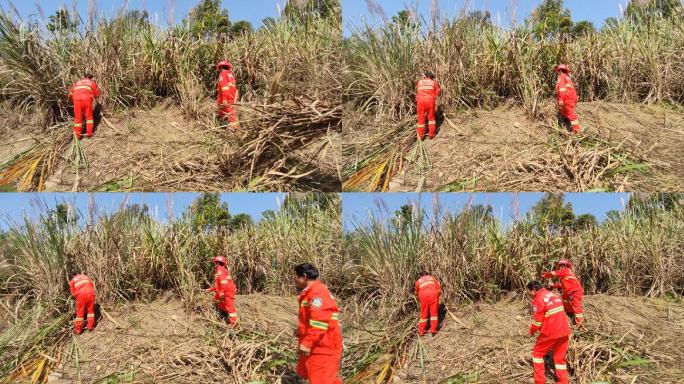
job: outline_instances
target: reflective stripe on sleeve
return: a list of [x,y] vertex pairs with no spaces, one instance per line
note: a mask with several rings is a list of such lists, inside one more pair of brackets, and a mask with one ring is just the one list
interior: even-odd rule
[[224,279],[219,281],[221,282],[219,283],[224,284],[228,284],[228,279]]
[[89,281],[87,280],[81,280],[77,282],[75,282],[74,286],[77,287],[78,287],[84,284],[89,283]]
[[583,318],[583,314],[581,313],[577,314],[575,314],[575,317],[578,318]]
[[300,306],[304,307],[308,307],[310,306],[310,302],[306,300],[305,300],[301,302]]
[[309,325],[312,327],[323,330],[327,330],[328,328],[328,324],[324,322],[321,321],[309,320]]
[[237,313],[229,313],[229,317],[237,317]]
[[574,125],[578,125],[580,123],[576,120],[574,120],[570,122],[572,123],[570,124]]
[[339,313],[336,312],[332,314],[331,319],[331,320],[338,321],[339,319]]
[[222,91],[226,91],[230,90],[230,87],[226,86],[225,86],[221,88]]
[[92,93],[92,87],[83,85],[82,86],[78,86],[74,87],[74,90],[82,89],[86,89],[91,91]]
[[542,325],[542,323],[540,322],[532,321],[532,323],[531,321],[532,325],[539,327],[543,326]]

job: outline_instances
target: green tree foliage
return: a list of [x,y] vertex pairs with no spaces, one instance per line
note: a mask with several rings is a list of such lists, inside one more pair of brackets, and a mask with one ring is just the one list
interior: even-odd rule
[[227,10],[221,8],[221,0],[202,0],[196,7],[191,10],[185,20],[185,22],[194,36],[201,38],[222,34],[230,36],[236,36],[242,34],[249,34],[254,30],[250,22],[242,20],[232,23]]
[[571,14],[569,9],[564,8],[563,4],[563,0],[544,0],[532,13],[528,20],[539,39],[556,37],[562,34],[568,34],[572,31],[573,23],[571,19]]
[[528,215],[528,221],[533,224],[539,233],[549,232],[553,234],[561,234],[573,228],[575,221],[575,217],[571,203],[565,202],[563,193],[546,193],[544,197],[534,205]]
[[76,212],[72,212],[69,208],[67,204],[63,203],[57,203],[54,209],[48,210],[48,218],[61,227],[65,226],[71,222],[75,222],[78,220],[78,216]]
[[584,230],[594,228],[598,226],[598,222],[595,216],[591,214],[580,214],[576,219],[574,225],[574,230]]
[[597,31],[593,23],[585,20],[586,21],[581,21],[574,24],[572,30],[572,35],[575,37],[579,37],[593,34]]
[[203,231],[207,232],[217,230],[232,231],[244,227],[253,225],[253,219],[247,214],[230,215],[227,202],[221,202],[219,193],[203,193],[199,198],[192,202],[183,215],[185,219],[190,221],[192,228],[197,231]]
[[49,17],[49,21],[46,27],[49,31],[54,33],[63,32],[73,32],[77,30],[79,24],[76,18],[70,15],[67,9],[63,8],[58,10],[54,14]]
[[242,20],[231,24],[230,28],[230,32],[229,32],[231,36],[238,36],[244,34],[251,34],[253,31],[253,27],[251,23],[247,21],[243,20]]
[[400,209],[395,211],[392,221],[393,226],[398,230],[402,230],[406,228],[411,224],[414,218],[413,215],[413,205],[405,204],[400,207]]
[[227,228],[230,224],[230,215],[227,203],[221,202],[219,193],[203,193],[199,198],[192,202],[184,214],[185,217],[191,222],[191,226],[196,230],[205,231],[209,231],[220,228]]

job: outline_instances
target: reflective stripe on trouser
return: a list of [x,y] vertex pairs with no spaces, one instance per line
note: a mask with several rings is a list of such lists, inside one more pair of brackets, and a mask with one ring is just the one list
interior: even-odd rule
[[[436,127],[435,108],[435,104],[434,100],[430,101],[423,101],[421,100],[417,102],[417,114],[418,126],[417,133],[421,136],[425,133],[424,129],[426,121],[425,122],[425,117],[427,114],[428,122],[429,135],[433,137],[435,133]],[[422,129],[420,128],[422,125]]]
[[297,375],[302,378],[308,380],[309,384],[342,384],[342,379],[338,376],[339,366],[342,353],[341,349],[337,353],[328,355],[326,354],[313,354],[306,356],[300,354],[298,359],[297,370]]
[[95,318],[94,311],[95,298],[94,294],[91,295],[80,295],[76,297],[76,308],[77,310],[75,322],[75,328],[76,332],[80,332],[82,330],[82,326],[83,320],[87,313],[87,329],[94,329],[94,322]]
[[420,318],[419,322],[418,327],[419,334],[425,334],[427,327],[429,321],[430,324],[430,332],[434,334],[437,332],[438,322],[438,314],[439,300],[438,295],[434,297],[419,297],[420,307]]
[[237,323],[238,319],[238,316],[236,308],[234,304],[234,298],[226,296],[222,299],[218,299],[216,303],[218,309],[228,315],[229,324],[233,325]]
[[569,379],[566,367],[566,355],[568,348],[568,344],[569,336],[565,336],[558,338],[547,338],[540,336],[533,347],[532,358],[534,373],[534,384],[545,384],[545,374],[544,357],[548,352],[552,352],[554,363],[556,367],[555,371],[559,384],[569,384]]
[[83,118],[85,115],[86,121],[86,131],[88,136],[92,136],[94,127],[93,108],[93,103],[92,99],[88,100],[74,100],[74,132],[78,138],[82,133]]

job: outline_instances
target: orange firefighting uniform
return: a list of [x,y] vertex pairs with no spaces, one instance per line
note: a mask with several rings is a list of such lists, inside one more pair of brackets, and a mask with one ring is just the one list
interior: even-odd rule
[[543,273],[543,277],[546,278],[558,277],[560,282],[551,286],[554,288],[562,290],[562,296],[565,312],[572,318],[576,325],[580,325],[584,320],[582,303],[584,291],[581,282],[569,268]]
[[544,357],[548,352],[552,352],[555,366],[555,371],[559,384],[568,384],[569,380],[566,363],[566,357],[570,332],[568,322],[563,310],[562,300],[554,293],[543,288],[537,292],[532,303],[532,311],[533,317],[528,334],[533,335],[539,330],[540,334],[533,348],[532,356],[534,373],[534,384],[545,384],[545,372]]
[[438,315],[439,299],[441,291],[441,286],[439,282],[435,277],[428,275],[420,277],[416,282],[414,290],[419,299],[421,312],[418,327],[419,335],[425,335],[428,322],[428,318],[430,325],[430,331],[433,335],[436,334],[438,325]]
[[78,139],[81,138],[83,123],[83,116],[85,113],[86,121],[86,133],[88,137],[92,137],[94,125],[93,110],[93,102],[95,98],[100,96],[100,92],[96,83],[92,79],[85,78],[75,83],[69,91],[69,99],[74,103],[74,123],[73,130]]
[[237,323],[238,319],[237,311],[234,303],[237,290],[236,286],[232,280],[230,275],[225,267],[220,265],[216,265],[215,272],[215,281],[213,286],[208,290],[211,292],[215,292],[214,297],[217,307],[221,311],[227,313],[230,325],[234,325]]
[[237,113],[233,105],[237,101],[239,96],[235,77],[231,71],[227,69],[223,69],[220,73],[219,77],[218,88],[219,117],[230,122],[230,127],[235,129],[239,128]]
[[95,314],[94,310],[95,298],[95,294],[94,285],[91,279],[87,275],[78,274],[71,279],[69,283],[71,294],[75,297],[76,301],[77,311],[75,321],[75,332],[79,335],[82,331],[82,327],[85,313],[87,313],[87,329],[92,330],[94,329]]
[[434,138],[436,131],[435,104],[440,92],[440,87],[438,81],[425,77],[418,81],[416,87],[416,98],[418,119],[417,128],[417,135],[421,140],[425,134],[425,115],[428,114],[428,135],[430,138]]
[[297,373],[301,378],[309,380],[309,384],[343,384],[338,375],[339,366],[342,353],[342,340],[341,329],[339,325],[339,309],[330,292],[324,284],[316,280],[299,294],[299,320],[297,333],[300,349],[309,351],[308,355],[300,353],[297,368]]
[[581,130],[575,110],[578,99],[575,85],[569,74],[559,72],[557,80],[556,90],[557,92],[557,102],[559,109],[559,113],[561,117],[561,121],[566,125],[571,125],[573,133],[579,133]]

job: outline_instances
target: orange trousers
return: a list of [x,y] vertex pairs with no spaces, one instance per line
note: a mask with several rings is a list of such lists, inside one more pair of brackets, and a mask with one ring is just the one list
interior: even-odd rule
[[78,335],[82,332],[82,328],[84,319],[84,315],[88,314],[87,315],[87,329],[92,330],[94,329],[95,314],[94,310],[95,298],[95,294],[76,295],[76,303],[77,311],[75,321],[75,331]]
[[560,107],[559,114],[562,125],[567,126],[565,127],[570,127],[573,133],[578,133],[581,131],[581,127],[578,121],[578,117],[576,113],[574,104],[565,104]]
[[83,117],[85,114],[86,122],[86,133],[89,138],[93,136],[94,123],[93,112],[93,99],[74,99],[74,124],[73,129],[76,137],[80,139],[82,134],[83,122]]
[[218,114],[220,118],[224,120],[229,122],[230,127],[233,129],[239,129],[239,124],[237,112],[233,104],[229,103],[223,103],[219,105],[219,109]]
[[417,132],[418,136],[422,139],[425,134],[425,116],[427,113],[428,119],[428,135],[430,138],[434,138],[436,131],[435,104],[435,100],[429,101],[417,100],[417,117],[418,121],[417,126]]
[[437,333],[438,321],[439,296],[426,296],[424,297],[419,297],[420,307],[421,312],[419,321],[418,326],[418,331],[420,335],[425,335],[428,323],[430,324],[430,331],[433,335]]
[[571,294],[567,297],[563,297],[563,303],[565,311],[572,318],[576,325],[578,325],[582,323],[584,319],[583,316],[583,308],[582,303],[583,295],[575,293],[576,294]]
[[558,379],[558,384],[569,384],[569,378],[566,363],[566,355],[568,347],[569,336],[564,336],[557,338],[548,338],[540,336],[534,346],[532,354],[533,359],[534,379],[534,384],[545,384],[545,372],[544,357],[548,352],[552,352],[555,366],[555,372]]
[[342,384],[342,380],[338,375],[340,361],[342,354],[341,349],[338,353],[330,355],[324,354],[313,354],[306,356],[300,354],[298,359],[297,372],[298,376],[309,381],[309,384]]
[[231,298],[225,295],[223,299],[217,296],[216,301],[217,308],[221,311],[226,313],[229,319],[229,325],[234,325],[238,322],[238,317],[236,308],[234,304],[234,298]]

